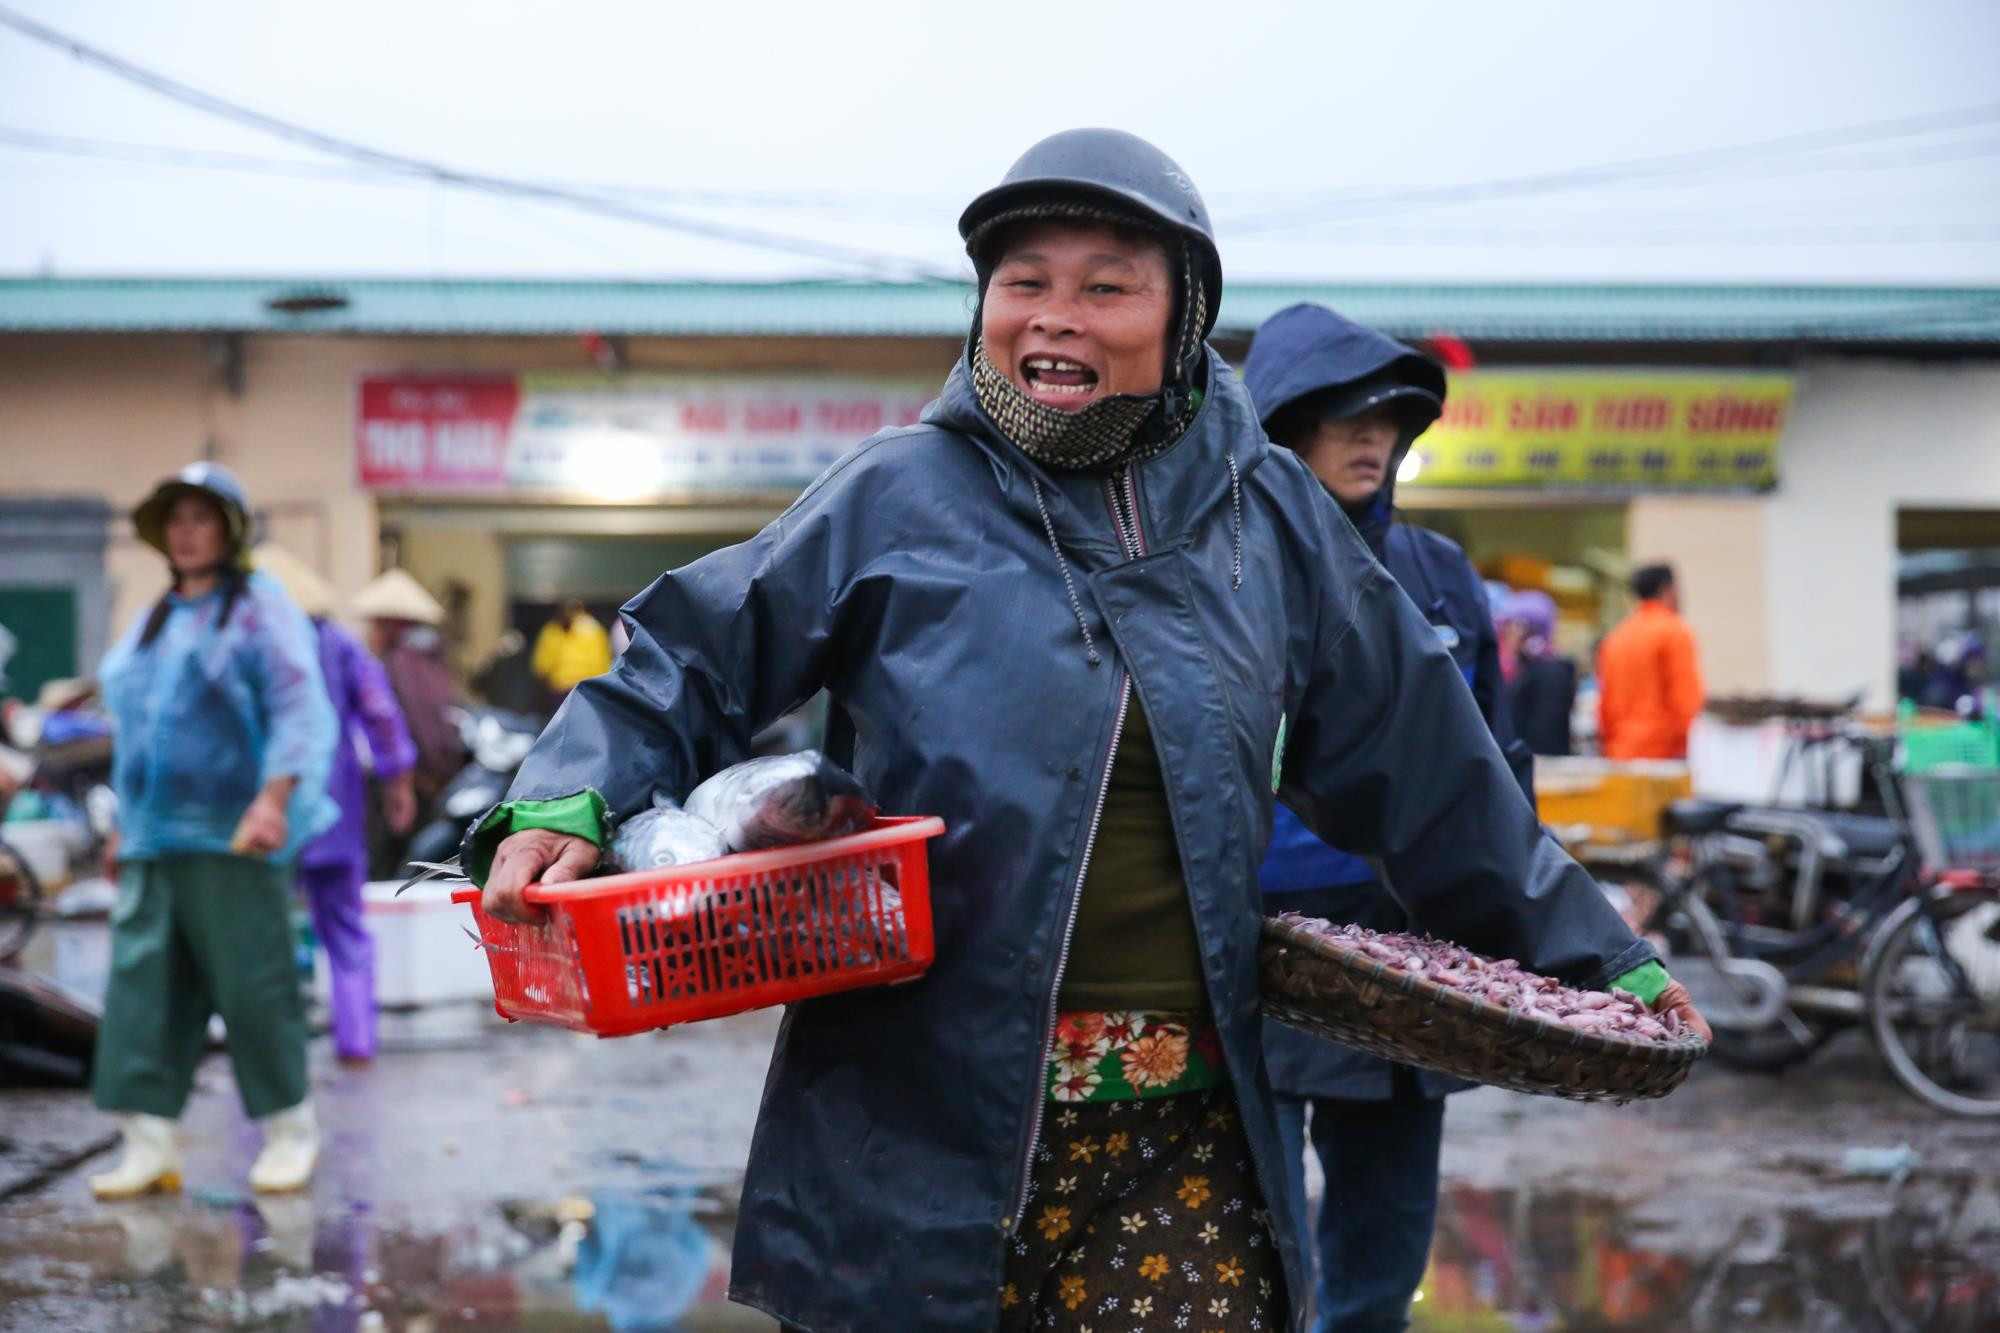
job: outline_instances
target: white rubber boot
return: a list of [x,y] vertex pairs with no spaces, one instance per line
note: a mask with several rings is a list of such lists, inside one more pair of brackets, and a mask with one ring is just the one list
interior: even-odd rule
[[101,1200],[126,1199],[153,1193],[176,1193],[181,1187],[180,1160],[174,1133],[174,1122],[162,1117],[137,1113],[120,1115],[119,1120],[123,1141],[123,1153],[120,1160],[110,1171],[91,1177],[89,1183],[92,1193]]
[[320,1136],[310,1102],[303,1101],[293,1107],[264,1118],[265,1145],[250,1173],[250,1183],[255,1191],[268,1193],[279,1193],[300,1190],[308,1184],[315,1169],[320,1147]]

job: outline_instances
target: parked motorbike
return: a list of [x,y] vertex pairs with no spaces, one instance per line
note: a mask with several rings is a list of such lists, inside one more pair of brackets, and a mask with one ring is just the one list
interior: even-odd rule
[[455,855],[471,822],[502,799],[513,777],[543,728],[537,719],[490,707],[453,710],[453,717],[470,760],[439,793],[433,818],[415,834],[404,859],[408,862],[443,862]]
[[45,978],[9,967],[0,967],[0,1086],[86,1087],[89,1083],[96,1033],[100,1015],[96,1005]]

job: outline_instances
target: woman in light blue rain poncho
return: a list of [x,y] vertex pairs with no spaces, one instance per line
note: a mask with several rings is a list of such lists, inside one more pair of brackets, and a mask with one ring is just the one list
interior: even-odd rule
[[102,691],[115,723],[114,787],[119,798],[118,901],[113,918],[113,960],[94,1064],[93,1093],[97,1106],[119,1114],[126,1151],[117,1166],[89,1182],[100,1199],[176,1190],[181,1177],[173,1127],[187,1100],[212,1014],[221,1013],[244,1110],[265,1125],[265,1146],[250,1175],[257,1190],[301,1189],[315,1167],[320,1140],[306,1095],[306,1026],[289,925],[289,893],[298,850],[338,816],[325,790],[336,733],[309,622],[275,581],[247,566],[248,505],[241,483],[227,469],[203,461],[162,482],[133,514],[138,536],[167,557],[175,585],[110,651],[101,669]]

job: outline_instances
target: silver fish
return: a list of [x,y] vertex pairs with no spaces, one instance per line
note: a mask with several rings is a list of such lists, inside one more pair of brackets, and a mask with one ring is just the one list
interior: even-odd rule
[[660,869],[710,860],[727,853],[721,833],[711,824],[679,807],[664,793],[655,793],[652,806],[620,823],[608,847],[610,861],[622,872]]
[[718,828],[728,851],[737,852],[813,842],[857,832],[868,827],[875,811],[857,780],[814,750],[761,758],[731,766],[703,782],[687,798],[685,810]]

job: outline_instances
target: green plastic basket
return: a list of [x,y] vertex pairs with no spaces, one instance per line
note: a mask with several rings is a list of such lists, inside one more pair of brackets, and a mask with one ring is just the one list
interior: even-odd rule
[[1966,868],[2000,871],[2000,771],[1982,772],[1963,768],[1911,774],[1907,782],[1913,828],[1924,860],[1934,868]]
[[2000,771],[2000,717],[1996,717],[1995,699],[1989,693],[1984,718],[1974,721],[1927,727],[1912,726],[1915,710],[1906,704],[1901,711],[1903,754],[1903,766],[1906,772],[1916,774],[1931,772],[1946,768],[1981,771]]

